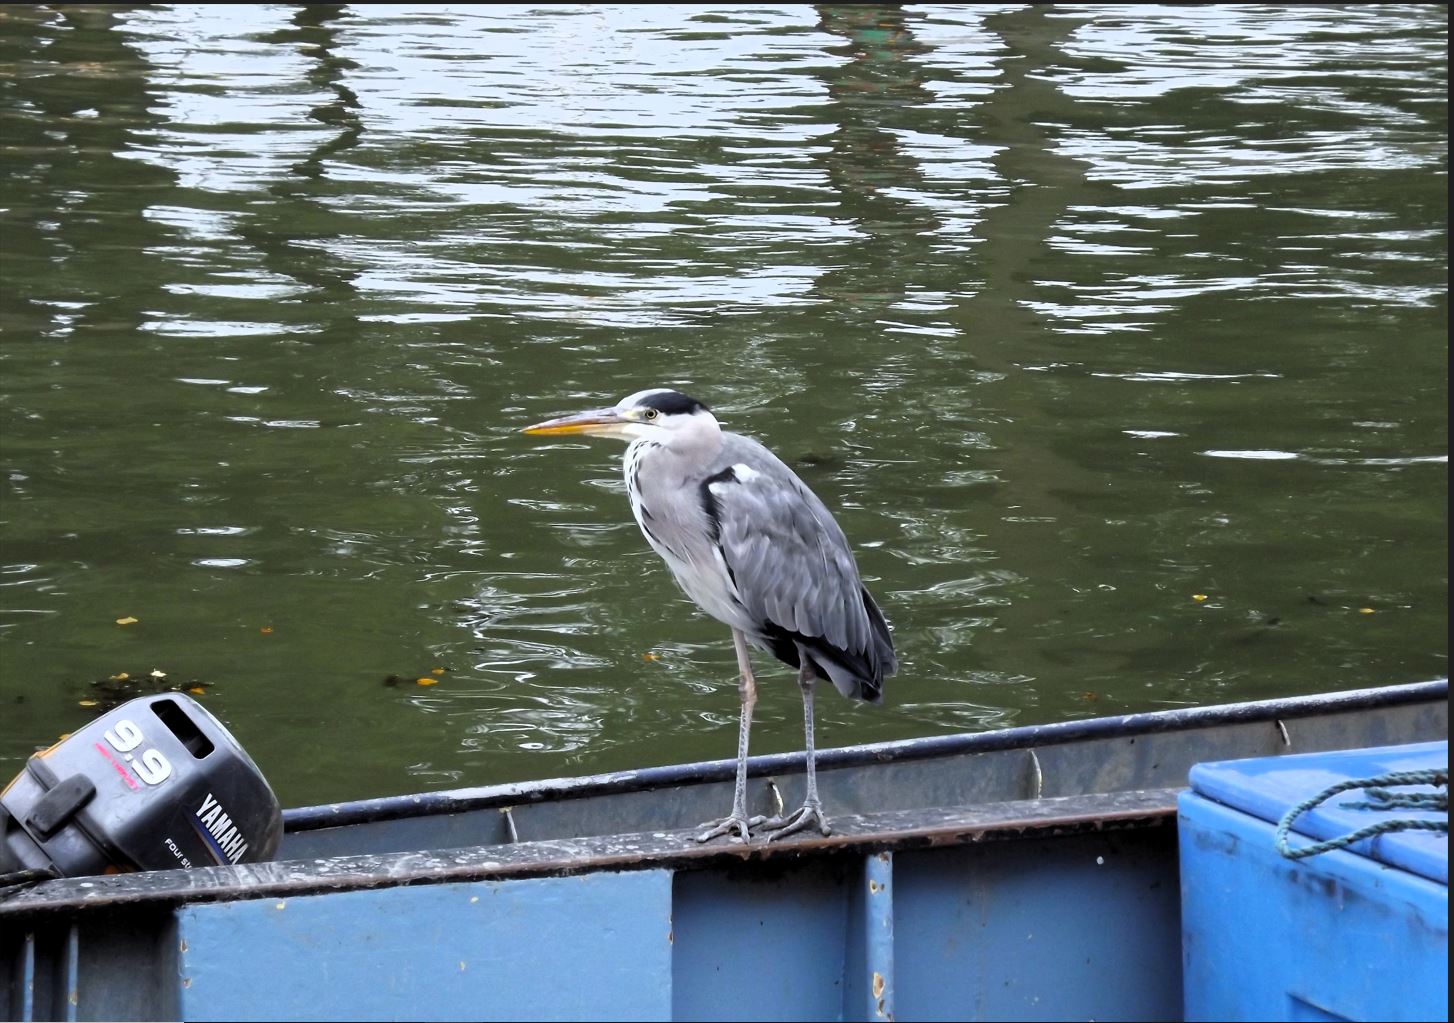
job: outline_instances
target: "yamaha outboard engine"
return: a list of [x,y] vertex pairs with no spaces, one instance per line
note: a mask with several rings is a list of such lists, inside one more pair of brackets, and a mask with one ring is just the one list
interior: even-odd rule
[[281,811],[274,793],[250,757],[212,714],[186,695],[167,693],[134,699],[114,709],[27,761],[21,773],[0,793],[0,877],[75,876],[143,870],[187,868],[268,860],[275,854],[282,835]]

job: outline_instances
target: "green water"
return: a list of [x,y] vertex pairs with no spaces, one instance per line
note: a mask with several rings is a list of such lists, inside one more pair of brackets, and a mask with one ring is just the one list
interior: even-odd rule
[[[92,681],[122,672],[208,682],[202,701],[232,727],[288,805],[731,756],[738,702],[729,634],[681,598],[629,519],[615,445],[540,442],[518,427],[660,383],[681,387],[783,455],[836,511],[891,622],[904,665],[881,708],[818,700],[821,746],[1410,681],[1447,674],[1447,9],[1441,6],[463,7],[5,5],[0,17],[0,775],[95,712]],[[801,708],[789,671],[763,661],[754,753],[800,748]]]

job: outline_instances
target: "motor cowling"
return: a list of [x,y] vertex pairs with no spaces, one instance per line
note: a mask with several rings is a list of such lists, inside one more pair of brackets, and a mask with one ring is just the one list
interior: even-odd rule
[[227,729],[194,699],[176,692],[136,698],[102,715],[48,749],[31,757],[19,775],[0,794],[0,875],[36,871],[64,877],[143,870],[188,868],[261,861],[273,858],[282,837],[281,807],[264,776]]

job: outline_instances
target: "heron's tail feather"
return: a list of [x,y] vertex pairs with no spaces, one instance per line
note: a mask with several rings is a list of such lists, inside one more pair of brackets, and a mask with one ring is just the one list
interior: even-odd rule
[[876,652],[876,657],[881,669],[880,679],[894,674],[898,669],[898,661],[889,627],[883,614],[865,587],[861,591],[870,623],[872,636],[871,640]]
[[800,657],[810,658],[821,675],[832,681],[836,689],[845,696],[876,704],[883,699],[883,679],[897,671],[898,662],[887,623],[882,613],[866,589],[861,590],[870,626],[869,642],[865,651],[853,652],[836,648],[820,639],[798,643]]

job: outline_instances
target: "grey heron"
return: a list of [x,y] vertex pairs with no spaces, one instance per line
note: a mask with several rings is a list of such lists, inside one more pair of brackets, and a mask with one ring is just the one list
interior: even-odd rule
[[[784,462],[756,440],[723,430],[706,404],[673,390],[655,387],[632,394],[613,406],[553,419],[525,428],[525,434],[612,437],[630,442],[623,463],[632,513],[651,547],[661,556],[681,589],[705,612],[730,627],[738,662],[741,709],[733,806],[729,816],[710,824],[697,838],[701,843],[723,835],[748,843],[755,827],[770,840],[816,825],[823,835],[831,833],[816,787],[813,718],[814,683],[827,678],[844,696],[880,703],[884,679],[899,666],[885,617],[862,583],[846,537],[826,507]],[[790,815],[748,817],[746,809],[746,775],[749,734],[757,694],[748,644],[796,668],[803,701],[806,748],[806,798],[802,807]]]

